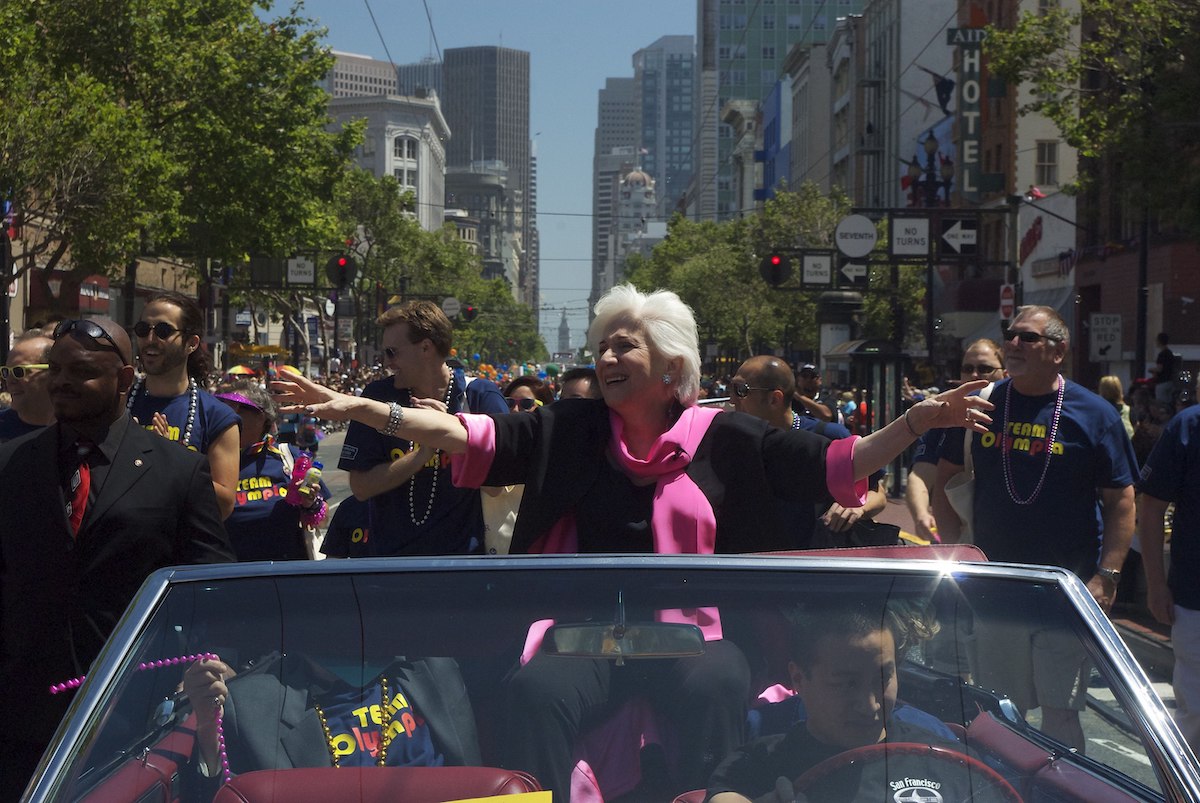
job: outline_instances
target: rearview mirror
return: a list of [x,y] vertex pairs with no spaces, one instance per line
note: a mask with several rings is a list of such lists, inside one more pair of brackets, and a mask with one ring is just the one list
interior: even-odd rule
[[700,655],[704,653],[704,637],[699,627],[688,624],[647,622],[634,624],[596,623],[554,625],[547,632],[543,641],[543,653],[560,656],[616,659],[619,665],[626,658],[668,658]]

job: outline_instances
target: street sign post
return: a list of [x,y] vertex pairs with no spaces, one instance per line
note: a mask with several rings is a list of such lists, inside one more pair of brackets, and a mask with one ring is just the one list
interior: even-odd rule
[[314,284],[316,280],[316,276],[315,261],[307,257],[302,256],[293,258],[287,260],[287,280],[289,284]]
[[1002,320],[1010,320],[1014,317],[1015,311],[1015,289],[1013,284],[1002,284],[1000,290],[999,316]]
[[806,252],[801,255],[802,272],[801,281],[806,288],[814,286],[828,288],[832,286],[833,280],[833,263],[834,255],[830,252]]
[[1106,362],[1121,360],[1122,326],[1122,318],[1121,314],[1101,313],[1091,313],[1089,320],[1089,359],[1094,362]]
[[922,217],[892,217],[890,229],[891,239],[891,251],[893,256],[929,257],[930,253],[929,219]]
[[444,299],[441,306],[443,311],[447,317],[452,319],[459,315],[461,308],[461,303],[455,296],[449,296]]
[[863,215],[854,214],[843,217],[835,229],[835,243],[839,252],[850,259],[858,259],[866,256],[874,250],[877,242],[877,230],[874,221]]
[[972,256],[976,253],[977,237],[976,220],[970,219],[943,217],[941,221],[941,242],[943,246],[940,250],[943,256],[949,255],[962,256]]
[[848,283],[855,286],[864,286],[868,284],[868,278],[869,274],[867,265],[863,263],[848,262],[840,268],[840,274],[845,277],[846,282],[839,282],[839,284],[844,284]]

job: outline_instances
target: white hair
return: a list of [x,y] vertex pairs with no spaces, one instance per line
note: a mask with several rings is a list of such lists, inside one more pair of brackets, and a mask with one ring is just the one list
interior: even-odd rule
[[699,395],[700,363],[698,332],[693,311],[673,292],[661,289],[646,295],[629,284],[614,286],[597,303],[594,309],[594,318],[588,330],[588,344],[598,359],[600,354],[598,343],[616,321],[626,321],[643,331],[651,350],[670,361],[678,359],[681,363],[679,375],[673,378],[675,396],[683,406],[695,405]]

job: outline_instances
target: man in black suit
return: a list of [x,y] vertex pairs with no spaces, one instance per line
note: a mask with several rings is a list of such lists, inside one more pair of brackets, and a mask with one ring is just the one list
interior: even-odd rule
[[69,702],[69,694],[50,696],[49,685],[86,673],[130,600],[150,572],[168,565],[232,561],[234,557],[221,521],[206,459],[131,424],[122,399],[134,380],[129,337],[118,325],[107,319],[64,321],[56,327],[48,361],[49,393],[58,423],[0,446],[0,616],[0,723],[0,756],[4,757],[0,799],[14,798],[23,789]]

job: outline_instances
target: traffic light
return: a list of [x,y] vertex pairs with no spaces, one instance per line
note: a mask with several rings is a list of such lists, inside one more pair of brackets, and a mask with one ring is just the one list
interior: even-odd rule
[[791,275],[791,268],[790,259],[787,255],[777,251],[772,251],[760,261],[760,274],[766,283],[774,287],[781,286]]
[[344,288],[356,278],[358,269],[356,261],[353,255],[348,253],[343,253],[331,257],[326,266],[326,275],[330,282],[337,288]]
[[465,322],[470,323],[475,319],[479,311],[478,307],[471,304],[464,304],[461,308],[460,315]]

